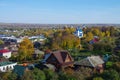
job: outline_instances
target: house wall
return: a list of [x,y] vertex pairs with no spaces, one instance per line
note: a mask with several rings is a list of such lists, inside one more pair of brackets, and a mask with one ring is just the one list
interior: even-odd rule
[[53,56],[55,55],[52,55],[48,58],[47,63],[49,64],[53,64],[56,68],[60,67],[60,64],[56,58],[56,57]]
[[104,69],[103,68],[103,64],[99,64],[101,65],[97,65],[96,70],[100,73],[102,73]]
[[82,38],[83,36],[83,32],[79,32],[79,37]]
[[7,72],[9,70],[13,70],[15,65],[17,65],[17,63],[12,63],[14,64],[9,64],[4,66],[0,66],[0,72]]
[[11,52],[5,52],[7,53],[3,53],[2,57],[3,56],[6,58],[10,58],[11,56]]
[[65,62],[71,62],[71,60],[69,56],[67,54],[66,60],[65,58]]

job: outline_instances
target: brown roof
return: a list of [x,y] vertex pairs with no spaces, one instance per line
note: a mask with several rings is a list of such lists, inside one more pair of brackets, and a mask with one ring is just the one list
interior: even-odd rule
[[72,62],[73,60],[71,56],[68,51],[62,50],[60,51],[56,51],[52,53],[56,58],[58,61],[58,62],[62,64],[65,63],[65,60],[67,56],[67,54]]

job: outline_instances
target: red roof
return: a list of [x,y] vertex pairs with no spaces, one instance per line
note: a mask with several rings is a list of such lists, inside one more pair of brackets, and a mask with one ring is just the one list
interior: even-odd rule
[[11,52],[7,49],[2,49],[1,51],[0,49],[0,54],[1,54],[9,52]]

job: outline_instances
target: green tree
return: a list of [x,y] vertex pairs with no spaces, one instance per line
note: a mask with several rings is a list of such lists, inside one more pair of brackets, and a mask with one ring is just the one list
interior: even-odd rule
[[36,68],[32,71],[33,80],[46,80],[46,77],[44,72],[43,71]]
[[53,72],[53,71],[48,69],[44,69],[44,72],[46,76],[46,80],[58,80],[58,77],[57,73]]
[[[1,79],[0,80],[17,80],[17,74],[16,74],[12,72],[5,72],[7,73],[3,73],[2,76],[0,76]],[[1,75],[1,74],[0,73],[0,75]]]
[[115,62],[114,65],[114,69],[115,69],[120,72],[120,62]]
[[84,80],[82,79],[78,79],[72,75],[68,74],[65,74],[64,72],[60,72],[62,73],[59,73],[59,80]]
[[17,80],[17,74],[13,73],[10,73],[8,77],[8,80]]
[[101,54],[101,55],[106,53],[106,52],[111,54],[113,48],[112,47],[110,44],[104,43],[98,42],[100,43],[97,43],[93,44],[93,51],[96,53]]
[[103,80],[103,78],[101,77],[97,77],[93,78],[93,80]]
[[104,80],[120,80],[120,78],[119,73],[115,70],[106,70],[106,72],[105,70],[103,74],[102,72],[102,76]]
[[21,80],[34,80],[33,76],[32,71],[25,71],[25,72],[21,78]]

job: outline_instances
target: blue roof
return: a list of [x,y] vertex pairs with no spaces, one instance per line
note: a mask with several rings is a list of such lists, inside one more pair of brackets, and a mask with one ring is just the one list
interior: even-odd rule
[[46,62],[46,61],[50,56],[52,54],[45,54],[44,59],[43,58],[42,62]]

